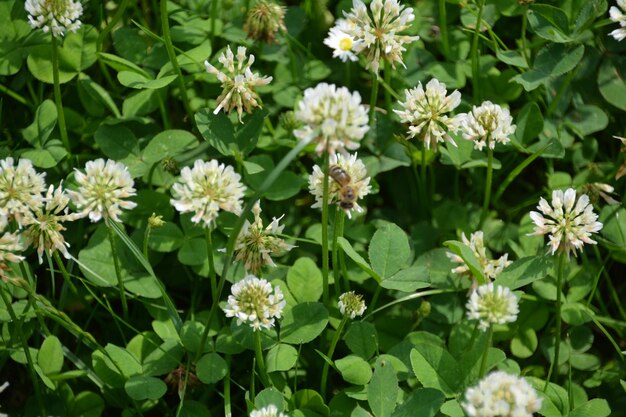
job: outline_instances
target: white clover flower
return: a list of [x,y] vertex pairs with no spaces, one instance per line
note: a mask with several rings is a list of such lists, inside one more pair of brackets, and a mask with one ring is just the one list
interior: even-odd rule
[[260,77],[257,73],[253,73],[250,69],[256,58],[251,53],[247,59],[246,54],[246,48],[241,46],[237,48],[237,64],[235,64],[234,57],[229,45],[226,52],[221,54],[218,60],[223,66],[224,72],[218,70],[207,61],[204,62],[206,70],[217,77],[222,84],[223,90],[217,100],[219,102],[218,106],[214,111],[215,115],[223,108],[225,112],[229,113],[233,108],[237,109],[239,121],[242,122],[242,115],[244,110],[249,114],[254,107],[260,107],[260,99],[255,90],[257,86],[266,85],[271,82],[272,77]]
[[363,300],[363,296],[354,292],[355,291],[352,291],[341,294],[339,298],[338,305],[340,311],[342,315],[348,316],[352,319],[354,319],[358,316],[362,316],[367,308]]
[[349,30],[354,27],[354,23],[343,19],[338,19],[335,26],[330,29],[328,35],[324,40],[324,44],[333,49],[333,58],[339,58],[345,63],[348,59],[351,61],[357,61],[357,57],[353,51],[363,42],[357,40],[345,31]]
[[[352,211],[363,212],[363,208],[359,205],[358,200],[369,194],[371,190],[370,181],[365,166],[361,160],[357,158],[357,153],[344,155],[339,153],[336,153],[329,156],[329,170],[336,171],[329,174],[329,184],[328,205],[336,203],[345,211],[350,219]],[[314,197],[316,201],[311,208],[321,208],[323,203],[323,193],[324,173],[318,165],[313,166],[313,172],[309,177],[309,190]],[[333,179],[332,174],[340,180]]]
[[250,414],[250,417],[287,417],[287,415],[286,415],[281,412],[279,412],[276,406],[272,404],[269,405],[257,410],[253,410]]
[[261,209],[258,200],[252,209],[255,219],[252,224],[246,220],[236,242],[235,247],[236,260],[244,262],[245,271],[255,274],[259,274],[264,266],[276,266],[271,257],[276,256],[281,254],[294,248],[294,246],[286,243],[282,238],[275,236],[283,232],[284,226],[279,224],[280,220],[284,215],[279,218],[274,217],[272,222],[265,229],[260,215]]
[[461,403],[468,415],[472,417],[530,417],[541,408],[542,399],[528,382],[523,378],[500,371],[495,371],[483,378],[476,386],[468,388],[465,393],[466,402]]
[[353,0],[353,6],[349,13],[344,13],[347,20],[354,23],[353,27],[348,29],[346,33],[352,36],[358,44],[354,46],[355,52],[364,54],[368,62],[367,67],[378,73],[381,59],[389,61],[394,68],[397,61],[403,66],[402,54],[406,49],[403,45],[418,40],[420,36],[408,36],[398,35],[398,33],[409,28],[411,23],[414,19],[413,9],[401,6],[397,0],[373,0],[370,4],[371,15],[362,0]]
[[117,222],[121,221],[118,216],[122,213],[122,209],[129,210],[135,208],[137,204],[124,199],[137,195],[134,186],[134,182],[127,168],[123,163],[100,158],[86,163],[84,173],[75,169],[75,179],[79,186],[78,191],[68,190],[69,196],[76,206],[80,217],[88,217],[93,222],[99,222],[102,218],[106,220],[111,219]]
[[412,138],[416,137],[424,143],[426,149],[437,149],[437,143],[446,140],[456,147],[456,144],[449,135],[450,132],[456,132],[463,116],[459,115],[450,117],[445,114],[454,110],[461,103],[461,93],[457,90],[447,95],[446,85],[433,78],[426,85],[426,90],[420,82],[417,87],[405,91],[405,102],[399,102],[405,110],[394,110],[400,117],[401,122],[409,124],[408,134]]
[[313,140],[317,143],[316,150],[318,154],[325,152],[332,153],[358,149],[361,140],[369,129],[367,111],[361,103],[361,98],[358,92],[351,93],[346,87],[337,88],[334,84],[320,83],[314,88],[309,88],[304,91],[304,97],[299,103],[295,113],[296,120],[302,122],[304,126],[293,131],[294,135],[299,139],[305,141]]
[[80,18],[83,12],[82,4],[78,1],[68,0],[26,0],[25,4],[25,8],[28,13],[29,24],[35,29],[40,28],[46,33],[51,32],[52,35],[57,38],[64,36],[66,31],[75,32],[81,25]]
[[479,106],[474,106],[470,113],[464,114],[460,124],[464,139],[474,141],[474,148],[480,150],[487,146],[493,150],[496,143],[506,144],[510,141],[509,136],[515,132],[516,126],[512,124],[513,120],[508,109],[502,107],[489,101],[485,101]]
[[270,329],[274,326],[276,318],[280,318],[285,305],[286,305],[282,292],[278,286],[274,287],[265,279],[261,279],[253,275],[248,275],[243,279],[234,284],[231,288],[231,294],[228,298],[227,305],[223,310],[226,316],[236,318],[237,324],[248,323],[256,332],[262,328]]
[[492,324],[503,324],[513,322],[517,319],[517,315],[519,311],[517,298],[508,287],[496,286],[492,283],[482,285],[472,292],[466,305],[468,318],[472,320],[479,320],[479,328],[486,331]]
[[[506,253],[498,259],[489,259],[487,256],[486,249],[484,243],[484,236],[482,231],[478,231],[471,234],[469,239],[462,233],[462,242],[471,249],[482,268],[484,276],[489,279],[494,280],[505,268],[511,264]],[[452,273],[461,274],[469,274],[470,270],[461,257],[448,251],[446,254],[451,261],[462,264],[461,265],[451,270]]]
[[6,221],[13,219],[21,226],[25,216],[33,211],[37,210],[43,203],[43,198],[41,194],[45,189],[45,173],[37,173],[33,167],[32,162],[27,159],[20,159],[16,166],[12,157],[8,157],[0,161],[0,217],[4,216]]
[[38,258],[41,264],[43,261],[43,255],[44,249],[48,254],[52,254],[55,250],[59,250],[64,256],[68,260],[71,256],[67,250],[69,244],[65,241],[61,232],[67,229],[61,223],[67,221],[73,221],[81,217],[79,214],[72,214],[68,213],[68,206],[70,199],[60,184],[56,189],[51,184],[45,197],[45,206],[26,216],[23,223],[28,226],[24,233],[27,243],[37,249]]
[[287,31],[284,21],[286,10],[284,6],[275,3],[271,1],[261,0],[248,12],[243,28],[247,33],[250,38],[263,41],[267,43],[273,43],[276,34],[280,30]]
[[25,250],[26,246],[22,243],[18,234],[17,233],[3,232],[3,228],[0,228],[0,280],[6,281],[7,277],[5,272],[10,269],[7,263],[17,263],[22,261],[26,258],[18,254]]
[[220,209],[239,215],[242,209],[242,199],[246,188],[241,182],[241,177],[232,167],[214,160],[207,162],[196,159],[193,168],[185,167],[181,170],[180,177],[172,187],[172,194],[174,198],[170,200],[175,209],[181,213],[193,212],[192,222],[197,223],[203,222],[203,227],[209,228],[214,224]]
[[614,22],[620,24],[620,28],[613,30],[609,35],[614,37],[618,42],[626,38],[626,0],[617,0],[617,6],[612,6],[609,11],[610,19]]
[[576,249],[581,251],[585,243],[590,244],[598,243],[590,238],[591,234],[599,232],[603,227],[602,223],[597,221],[598,217],[593,211],[593,206],[589,203],[589,198],[586,194],[582,194],[576,203],[576,191],[570,188],[565,191],[559,190],[553,190],[551,205],[542,197],[537,208],[541,213],[533,211],[529,214],[535,225],[535,229],[531,235],[542,235],[549,234],[549,245],[553,255],[558,251],[563,251],[569,256],[570,250],[576,255]]

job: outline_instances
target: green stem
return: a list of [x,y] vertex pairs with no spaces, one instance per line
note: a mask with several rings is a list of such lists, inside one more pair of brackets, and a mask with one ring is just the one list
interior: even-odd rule
[[262,348],[260,331],[254,331],[255,337],[255,350],[256,360],[259,370],[259,374],[264,387],[268,388],[273,385],[271,385],[271,381],[267,373],[264,360]]
[[485,349],[482,356],[480,368],[479,373],[479,379],[482,379],[486,372],[487,368],[487,366],[488,352],[491,346],[492,342],[493,334],[493,330],[492,326],[490,326],[487,332],[487,338],[486,342]]
[[484,0],[477,0],[478,4],[478,11],[475,29],[472,41],[471,50],[472,78],[473,88],[473,96],[476,103],[480,101],[480,88],[479,84],[480,70],[480,66],[478,50],[478,45],[480,30],[482,23],[482,16],[484,5]]
[[442,45],[443,55],[447,58],[449,55],[450,51],[448,35],[447,22],[446,4],[446,0],[439,0],[439,22],[440,34]]
[[216,273],[214,264],[213,249],[212,236],[212,232],[211,228],[206,228],[205,234],[206,238],[207,253],[207,257],[209,266],[209,274],[211,289],[212,299],[213,305],[219,302],[218,295]]
[[[339,325],[331,342],[329,349],[327,353],[327,358],[332,361],[332,357],[334,353],[337,344],[340,338],[343,329],[349,317],[344,315]],[[324,361],[321,380],[320,391],[322,398],[326,398],[327,381],[329,369],[329,363],[326,361]]]
[[487,152],[488,156],[487,171],[485,186],[484,194],[483,207],[480,220],[479,228],[482,227],[483,223],[487,217],[488,212],[491,198],[491,193],[493,174],[493,150],[489,145],[489,137],[487,143]]
[[124,319],[128,321],[128,307],[122,275],[117,251],[116,238],[115,234],[111,226],[107,224],[108,235],[110,243],[112,254],[118,285],[122,307],[123,315]]
[[526,35],[527,27],[528,6],[524,6],[522,18],[521,39],[522,54],[524,58],[527,65],[530,66],[530,56],[528,52]]
[[47,416],[45,406],[43,401],[39,384],[39,380],[34,367],[34,364],[27,341],[22,331],[22,321],[18,319],[17,315],[16,315],[12,305],[11,298],[6,294],[4,285],[0,283],[0,295],[4,304],[15,327],[15,331],[19,339],[26,358],[30,375],[33,385],[33,387],[37,403],[42,416]]
[[339,263],[339,250],[337,241],[339,236],[343,237],[344,222],[345,216],[344,210],[337,205],[335,213],[335,220],[333,237],[332,246],[332,258],[333,272],[334,282],[338,293],[342,292],[341,291],[339,283],[340,283],[340,279],[341,271]]
[[184,78],[177,61],[171,37],[167,9],[167,0],[161,0],[160,5],[161,25],[162,23],[163,38],[164,42],[170,62],[178,79],[182,97],[183,104],[186,111],[189,123],[192,123],[194,119],[194,115],[190,107],[187,91]]
[[148,255],[149,251],[148,250],[148,244],[150,236],[151,228],[150,224],[146,224],[146,229],[144,233],[143,244],[142,250],[144,258],[149,260]]
[[1,84],[0,85],[0,92],[1,92],[11,97],[20,103],[32,109],[34,106],[28,100],[28,99],[21,95],[15,92],[9,88]]
[[420,185],[422,196],[422,200],[421,204],[423,208],[426,219],[428,219],[429,215],[431,202],[429,198],[429,190],[427,178],[427,150],[425,146],[424,146],[421,153],[420,179],[421,183]]
[[[53,257],[64,279],[64,282],[67,283],[70,288],[73,292],[77,293],[77,290],[72,281],[70,275],[66,269],[61,258],[60,257],[57,251],[53,252]],[[59,308],[62,309],[62,306]]]
[[212,47],[215,35],[216,24],[218,5],[218,0],[211,0],[210,24],[210,37]]
[[378,78],[378,74],[373,72],[372,89],[371,94],[369,114],[369,122],[370,130],[373,129],[375,121],[375,111],[377,102],[378,92],[378,86],[379,82]]
[[102,45],[106,37],[117,24],[122,17],[123,17],[127,7],[129,4],[129,0],[121,0],[117,11],[113,17],[105,27],[100,33],[97,40],[97,51],[103,51]]
[[224,409],[224,417],[232,417],[231,395],[230,378],[231,360],[230,355],[226,355],[227,369],[226,374],[223,380],[224,388],[223,387]]
[[51,50],[52,56],[52,64],[55,102],[57,111],[58,123],[62,142],[68,154],[68,160],[71,156],[71,150],[67,130],[64,111],[62,103],[62,99],[60,87],[59,73],[59,69],[58,46],[56,37],[52,35],[52,46]]
[[555,369],[557,370],[555,375],[558,375],[558,360],[560,352],[561,332],[561,311],[562,307],[561,299],[563,275],[566,256],[565,252],[561,252],[558,259],[557,274],[556,312],[555,319],[555,346],[554,357],[550,366],[543,391],[546,392],[550,380]]
[[[386,86],[391,86],[391,66],[389,61],[385,60],[384,63],[384,80]],[[385,108],[388,115],[391,114],[391,107],[392,105],[390,92],[388,88],[384,88],[384,92]]]
[[328,215],[329,207],[328,209],[329,195],[329,178],[328,174],[329,166],[329,156],[327,151],[325,150],[324,154],[323,169],[324,174],[323,185],[322,217],[322,267],[323,289],[323,298],[324,304],[328,305],[329,299],[329,271],[328,238]]

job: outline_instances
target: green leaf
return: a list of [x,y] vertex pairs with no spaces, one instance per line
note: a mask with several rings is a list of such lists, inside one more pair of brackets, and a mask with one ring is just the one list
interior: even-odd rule
[[120,71],[117,75],[118,81],[124,86],[136,89],[158,89],[166,87],[174,81],[178,76],[174,75],[165,76],[155,79],[151,78],[133,71]]
[[303,413],[303,416],[321,416],[328,417],[330,414],[330,410],[325,404],[323,399],[320,394],[313,390],[309,389],[304,389],[296,392],[292,395],[291,401],[296,409],[308,411],[307,413]]
[[530,102],[525,105],[515,118],[516,129],[514,134],[520,144],[525,145],[535,141],[540,133],[542,132],[544,124],[544,119],[538,105],[534,102]]
[[575,408],[569,413],[569,417],[606,417],[611,414],[611,410],[606,400],[597,398],[589,401]]
[[37,356],[37,362],[39,366],[46,376],[47,375],[57,374],[61,371],[64,361],[64,357],[61,342],[56,336],[52,335],[46,337],[43,342]]
[[553,267],[554,261],[553,257],[549,256],[534,256],[520,259],[514,262],[501,273],[498,276],[494,282],[495,284],[507,287],[513,290],[521,288],[538,280],[542,279],[548,275]]
[[305,302],[297,305],[286,312],[281,322],[281,341],[286,343],[295,344],[302,344],[310,342],[320,335],[325,328],[328,322],[329,313],[323,304],[315,302]]
[[287,272],[287,283],[291,292],[298,302],[318,301],[323,293],[323,281],[321,272],[315,263],[311,258],[304,257],[297,260]]
[[284,411],[285,405],[283,394],[275,388],[266,388],[257,394],[254,400],[255,409],[259,409],[267,406],[272,405],[276,406],[277,410],[280,412]]
[[396,409],[392,415],[392,417],[434,417],[442,406],[445,400],[445,396],[441,391],[430,388],[419,388],[411,393],[400,406]]
[[[303,181],[299,175],[289,171],[285,171],[266,192],[265,197],[270,200],[279,201],[287,199],[296,195],[301,189]],[[275,169],[275,165],[271,158],[267,155],[255,155],[247,158],[247,161],[256,164],[263,169],[255,174],[245,174],[245,181],[255,190],[260,190],[269,172]]]
[[527,71],[512,78],[511,80],[517,82],[523,86],[526,91],[531,91],[543,84],[574,69],[578,65],[584,54],[584,45],[547,44],[538,53],[532,68]]
[[461,257],[470,270],[471,274],[475,277],[479,284],[481,285],[486,283],[483,271],[483,269],[480,264],[474,253],[470,247],[462,242],[452,240],[444,242],[444,246],[448,248],[455,254]]
[[[150,353],[143,359],[144,375],[157,376],[164,375],[178,367],[185,352],[178,339],[176,338],[171,338],[166,340]],[[174,334],[176,329],[172,326]]]
[[133,132],[129,129],[121,125],[109,125],[103,124],[99,126],[94,135],[95,140],[105,156],[117,161],[128,161],[139,157],[139,148],[138,141]]
[[[121,118],[122,116],[116,104],[106,89],[91,79],[88,75],[81,73],[77,83],[79,95],[82,103],[88,110],[94,107],[96,103],[106,106],[116,118]],[[93,111],[92,114],[97,115],[103,115],[97,111]]]
[[33,146],[43,147],[44,146],[57,123],[57,112],[55,104],[52,100],[47,99],[42,102],[35,112],[35,118],[32,124],[25,128],[22,132],[23,137]]
[[167,158],[171,158],[181,154],[193,148],[197,145],[197,139],[192,133],[182,130],[166,130],[154,136],[143,150],[142,155],[144,160],[149,163],[155,163]]
[[[201,349],[200,343],[205,327],[203,324],[197,321],[186,321],[183,325],[180,330],[180,339],[183,345],[188,351],[192,352],[196,352]],[[205,344],[205,349],[202,351],[205,351],[207,346]]]
[[529,10],[527,18],[531,28],[536,34],[543,38],[554,42],[561,43],[570,41],[569,30],[569,24],[567,16],[564,11],[559,8],[545,4],[533,4]]
[[390,417],[396,407],[398,393],[399,389],[397,376],[395,370],[388,361],[378,359],[371,381],[367,387],[367,395],[368,403],[375,417]]
[[196,374],[198,378],[201,381],[206,384],[213,384],[224,378],[228,372],[228,365],[222,357],[216,353],[208,353],[199,360],[196,365]]
[[596,132],[604,130],[608,125],[609,120],[607,115],[600,107],[593,105],[583,105],[575,108],[575,109],[568,113],[565,119],[565,124],[573,130],[575,134],[582,138]]
[[157,400],[167,393],[167,386],[163,380],[154,377],[139,375],[135,375],[126,382],[124,387],[126,392],[132,399],[137,401],[150,400]]
[[160,227],[151,230],[148,243],[149,248],[157,252],[171,252],[176,250],[181,247],[184,241],[184,235],[178,226],[175,223],[167,222]]
[[607,102],[620,109],[626,111],[626,69],[623,63],[623,57],[613,57],[607,56],[603,61],[598,72],[597,82],[599,90],[601,94]]
[[376,329],[374,325],[368,322],[360,321],[356,321],[351,323],[344,337],[344,341],[351,351],[365,359],[368,359],[374,355],[378,348],[378,338]]
[[426,288],[432,285],[428,281],[428,272],[423,264],[418,266],[413,266],[403,269],[382,281],[380,285],[384,288],[397,290],[411,293],[418,289]]
[[23,59],[27,57],[30,46],[39,42],[43,36],[32,29],[22,16],[16,16],[17,13],[12,13],[12,9],[16,9],[15,5],[19,3],[20,10],[23,14],[23,6],[21,2],[5,1],[0,3],[0,16],[4,17],[0,21],[1,32],[0,30],[0,76],[9,76],[18,73],[22,65]]
[[567,302],[563,304],[561,313],[564,322],[574,326],[578,326],[588,322],[592,320],[594,316],[593,311],[583,304],[578,302]]
[[335,361],[335,365],[346,382],[357,385],[365,385],[370,382],[373,374],[370,364],[359,356],[353,355],[349,355]]
[[248,155],[255,148],[264,125],[265,118],[268,114],[267,110],[257,109],[250,115],[246,115],[243,119],[243,123],[239,124],[235,129],[235,136],[238,148],[243,155],[244,156]]
[[522,331],[518,332],[511,340],[510,345],[511,353],[519,358],[527,358],[533,355],[536,350],[538,345],[538,341],[536,333],[532,328],[527,328]]
[[462,375],[457,361],[443,347],[431,344],[426,344],[422,343],[417,345],[411,350],[410,359],[413,371],[418,380],[426,387],[435,388],[441,391],[448,397],[454,396],[459,391],[459,385],[462,381]]
[[361,255],[356,252],[352,246],[349,241],[342,237],[337,238],[338,245],[350,259],[351,259],[363,270],[376,280],[376,281],[381,282],[381,277],[373,270],[365,259]]
[[298,353],[296,349],[290,345],[279,343],[269,350],[266,356],[266,362],[267,372],[287,371],[293,368],[298,358]]
[[374,271],[383,279],[391,276],[401,269],[406,263],[410,254],[410,249],[407,235],[401,228],[391,222],[376,230],[371,240],[368,251],[370,262]]
[[105,408],[105,403],[101,396],[91,391],[83,391],[76,395],[73,401],[69,407],[68,415],[79,417],[100,417]]
[[124,71],[132,71],[136,73],[140,74],[147,78],[151,75],[134,63],[128,60],[113,54],[99,52],[98,56],[102,62],[119,72]]
[[234,129],[230,120],[222,111],[215,114],[209,108],[204,108],[195,113],[195,120],[199,131],[203,138],[214,148],[220,153],[225,156],[233,156],[239,152],[235,138]]

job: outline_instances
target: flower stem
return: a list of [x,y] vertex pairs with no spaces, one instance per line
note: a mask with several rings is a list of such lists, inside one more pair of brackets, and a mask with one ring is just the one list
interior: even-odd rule
[[446,4],[446,0],[439,0],[439,20],[440,36],[442,44],[442,50],[444,57],[448,57],[450,51],[448,35],[447,22]]
[[261,338],[260,331],[254,331],[255,337],[255,350],[256,360],[259,370],[261,381],[266,388],[272,386],[271,381],[267,373],[264,360],[262,349]]
[[214,304],[218,303],[218,297],[217,284],[216,273],[214,263],[213,253],[212,232],[211,228],[206,228],[206,234],[205,232],[206,240],[207,252],[207,256],[209,267],[209,275],[211,288],[212,300]]
[[482,16],[484,5],[484,0],[477,0],[478,6],[478,11],[475,30],[472,41],[471,50],[470,55],[471,53],[472,76],[473,90],[474,101],[479,103],[480,99],[480,88],[479,84],[480,70],[480,66],[478,48],[479,35],[482,21]]
[[345,214],[343,209],[337,206],[335,213],[335,220],[333,237],[332,246],[332,258],[333,272],[334,282],[338,293],[341,292],[339,283],[340,281],[340,275],[341,270],[340,267],[339,258],[338,237],[343,236]]
[[487,367],[488,352],[491,346],[492,342],[493,334],[493,330],[492,326],[489,326],[489,328],[487,332],[487,338],[485,348],[482,356],[480,368],[479,373],[479,379],[482,379],[486,373]]
[[64,283],[65,281],[73,292],[77,293],[77,290],[72,281],[70,275],[66,269],[57,251],[53,252],[53,257],[64,279]]
[[144,233],[144,236],[142,249],[143,255],[145,259],[149,259],[148,256],[148,244],[150,236],[151,228],[150,224],[146,224],[146,229]]
[[322,219],[322,267],[323,289],[323,298],[324,304],[328,304],[329,300],[329,265],[328,242],[328,218],[329,186],[329,177],[328,173],[329,165],[329,156],[327,151],[324,152],[323,170],[324,174],[323,183]]
[[[390,87],[391,85],[391,66],[388,60],[384,60],[384,80],[386,85]],[[385,88],[384,91],[385,108],[388,114],[391,114],[391,94],[389,89]]]
[[429,219],[430,208],[431,202],[428,184],[427,175],[427,150],[425,146],[424,146],[421,153],[421,162],[420,171],[421,169],[420,177],[421,185],[420,185],[422,196],[422,200],[421,204],[424,210],[425,218]]
[[24,351],[35,395],[38,406],[42,416],[47,416],[44,403],[43,401],[39,384],[39,380],[34,367],[34,364],[27,341],[22,331],[22,322],[16,315],[12,305],[12,301],[9,296],[5,293],[5,286],[0,283],[0,295],[4,304],[15,327],[15,331]]
[[[211,0],[210,24],[210,37],[212,47],[213,45],[213,40],[214,42],[216,23],[218,6],[218,0]],[[248,8],[246,4],[246,14]]]
[[112,228],[112,227],[107,224],[107,228],[112,254],[118,285],[122,307],[123,315],[124,319],[128,321],[128,308],[124,285],[121,272],[121,269],[117,252],[116,237]]
[[375,117],[374,118],[378,94],[378,86],[379,82],[378,78],[378,74],[373,72],[372,89],[371,94],[369,114],[369,125],[371,130],[374,127]]
[[226,355],[227,369],[225,377],[223,380],[224,388],[223,386],[224,409],[224,417],[232,417],[231,399],[230,374],[231,364],[231,360],[230,355]]
[[482,227],[483,223],[487,217],[488,212],[490,203],[493,174],[493,150],[488,145],[487,150],[488,157],[486,181],[484,193],[483,208],[481,215],[480,221],[479,228]]
[[59,65],[58,46],[56,37],[52,35],[52,46],[51,50],[52,56],[52,63],[55,103],[56,105],[58,121],[61,139],[68,154],[68,158],[71,157],[71,150],[67,130],[64,111],[62,103],[59,74]]
[[543,391],[546,392],[553,373],[555,369],[557,370],[556,375],[558,375],[558,361],[560,352],[561,332],[561,311],[562,307],[561,299],[563,275],[566,255],[565,252],[561,252],[558,259],[557,274],[556,312],[555,319],[555,345],[554,356],[548,372]]
[[[349,317],[344,315],[338,327],[332,340],[328,351],[326,356],[331,361],[337,344],[340,338],[343,329]],[[322,398],[326,399],[326,393],[327,383],[329,368],[329,363],[325,360],[322,372],[320,391]]]

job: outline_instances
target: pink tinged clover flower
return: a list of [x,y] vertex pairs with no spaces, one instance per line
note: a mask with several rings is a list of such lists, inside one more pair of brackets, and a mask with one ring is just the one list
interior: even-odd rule
[[593,207],[590,203],[589,198],[586,194],[582,194],[576,202],[576,191],[572,188],[565,190],[553,190],[551,205],[542,196],[537,207],[539,212],[531,211],[530,216],[535,225],[534,232],[529,235],[549,235],[549,246],[553,256],[557,251],[568,254],[573,251],[576,256],[576,250],[582,251],[584,244],[594,244],[598,243],[591,238],[591,234],[599,232],[603,227],[602,223],[597,221],[598,217],[593,211]]

